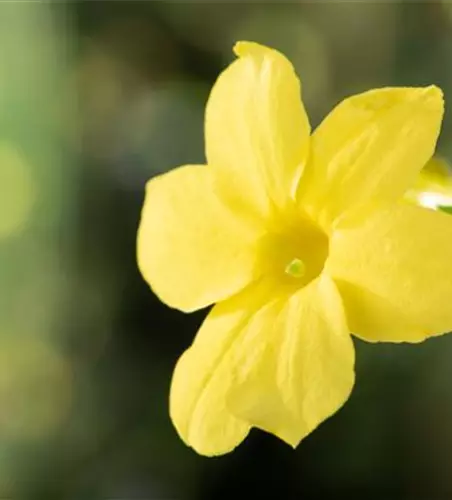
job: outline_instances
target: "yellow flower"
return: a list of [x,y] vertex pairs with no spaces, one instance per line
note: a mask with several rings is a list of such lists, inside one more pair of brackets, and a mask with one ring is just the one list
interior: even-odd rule
[[300,99],[300,84],[289,61],[281,53],[254,43],[240,42],[234,47],[238,58],[219,76],[207,104],[205,124],[207,166],[187,165],[149,181],[138,236],[138,260],[141,273],[162,301],[187,313],[215,303],[192,344],[177,363],[171,387],[170,415],[183,441],[203,455],[228,453],[244,439],[253,426],[268,431],[294,446],[347,400],[354,384],[354,350],[350,332],[367,341],[417,342],[452,329],[452,216],[404,203],[403,196],[433,153],[443,114],[442,92],[436,87],[377,89],[346,99],[333,110],[311,136],[307,115]]

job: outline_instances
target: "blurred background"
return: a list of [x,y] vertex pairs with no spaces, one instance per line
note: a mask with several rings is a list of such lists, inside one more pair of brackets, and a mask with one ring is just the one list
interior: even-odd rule
[[[273,437],[256,430],[232,455],[210,459],[199,457],[181,442],[168,417],[168,391],[174,363],[193,338],[207,311],[185,316],[161,304],[140,277],[135,262],[135,240],[146,179],[182,164],[203,162],[203,112],[210,88],[219,72],[233,59],[231,48],[236,40],[247,39],[272,45],[288,54],[302,78],[306,105],[314,127],[339,99],[353,93],[384,85],[441,85],[447,102],[452,102],[452,4],[445,2],[265,2],[90,2],[0,2],[0,499],[52,500],[155,499],[193,500],[248,498],[316,499],[341,498],[442,500],[452,498],[452,336],[445,336],[417,345],[368,345],[357,340],[357,384],[351,399],[337,415],[323,424],[294,451]],[[447,109],[438,152],[452,161],[452,114]]]

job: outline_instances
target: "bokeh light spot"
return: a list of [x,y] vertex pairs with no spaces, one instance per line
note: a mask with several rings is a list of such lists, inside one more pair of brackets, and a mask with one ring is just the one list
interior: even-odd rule
[[70,367],[67,361],[49,344],[31,339],[11,339],[9,336],[0,340],[0,439],[29,439],[46,437],[58,429],[67,414],[71,400],[72,379]]
[[26,162],[22,156],[13,146],[8,143],[0,143],[0,239],[19,233],[23,230],[30,217],[36,196],[36,187],[33,181],[30,165]]

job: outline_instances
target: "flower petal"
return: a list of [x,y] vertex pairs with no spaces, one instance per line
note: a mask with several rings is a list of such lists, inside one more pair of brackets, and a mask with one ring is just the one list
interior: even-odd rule
[[293,446],[341,406],[348,397],[353,385],[354,348],[346,324],[340,297],[332,281],[325,276],[289,297],[286,292],[272,294],[270,290],[255,284],[235,297],[215,306],[202,326],[191,348],[186,351],[178,362],[173,378],[170,401],[171,417],[182,439],[200,453],[207,455],[215,455],[229,452],[244,439],[253,425],[276,435]]
[[273,202],[283,206],[293,196],[308,154],[310,127],[301,99],[299,81],[290,62],[279,52],[255,43],[240,42],[235,45],[235,51],[239,58],[222,73],[215,84],[207,104],[205,127],[207,161],[227,178],[233,178],[238,188],[236,198],[241,196],[241,203],[251,203],[256,212],[267,215]]
[[177,363],[171,384],[170,401],[170,415],[179,434],[186,444],[194,448],[198,453],[209,456],[227,453],[237,446],[248,434],[250,427],[248,423],[232,415],[226,407],[226,394],[234,382],[231,367],[234,349],[240,344],[240,340],[250,319],[270,297],[270,293],[256,284],[244,290],[236,296],[214,306],[201,327],[192,345],[182,356]]
[[315,131],[311,140],[309,164],[298,194],[300,203],[326,227],[338,217],[351,209],[362,210],[369,200],[394,201],[402,196],[414,182],[419,172],[433,154],[443,115],[443,102],[441,90],[434,86],[423,88],[387,88],[374,90],[350,97],[342,102],[332,111]]
[[234,351],[235,359],[232,367],[235,381],[229,392],[228,405],[232,412],[252,425],[274,434],[294,447],[323,421],[339,409],[348,398],[354,384],[354,347],[347,327],[340,297],[333,282],[325,275],[290,297],[272,303],[251,319],[240,344]]
[[256,248],[260,230],[251,224],[247,218],[235,214],[224,205],[215,191],[215,172],[208,166],[185,166],[153,179],[147,184],[145,201],[138,233],[137,250],[139,267],[145,279],[162,301],[173,307],[189,312],[231,296],[258,276],[260,267],[256,265]]
[[443,213],[405,204],[383,208],[371,216],[361,226],[339,229],[334,232],[330,242],[330,255],[325,268],[336,281],[344,301],[349,324],[354,334],[368,341],[417,342],[431,336],[452,330],[452,309],[450,303],[452,292],[452,217]]

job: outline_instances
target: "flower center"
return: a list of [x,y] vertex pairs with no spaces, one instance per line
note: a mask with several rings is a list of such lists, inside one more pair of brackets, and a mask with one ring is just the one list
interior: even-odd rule
[[296,278],[302,278],[305,273],[305,266],[304,262],[300,259],[299,258],[295,258],[285,267],[285,272],[289,275]]
[[306,217],[297,215],[276,224],[270,230],[264,245],[263,263],[266,275],[271,277],[276,283],[298,288],[304,286],[317,277],[323,269],[328,253],[328,237],[316,224]]

